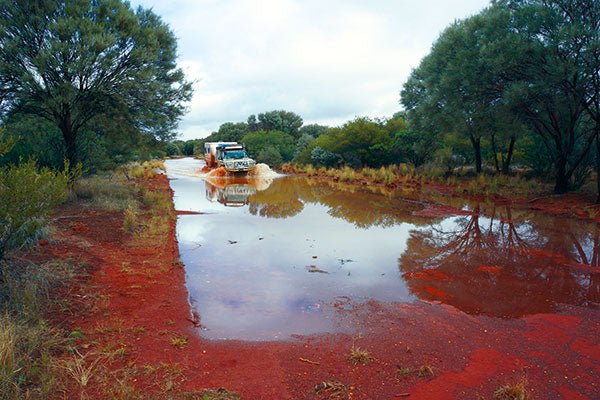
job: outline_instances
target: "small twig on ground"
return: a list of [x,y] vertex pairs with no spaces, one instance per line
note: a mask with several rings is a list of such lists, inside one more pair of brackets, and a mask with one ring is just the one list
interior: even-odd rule
[[320,365],[320,362],[311,361],[311,360],[303,358],[300,357],[299,359],[300,361],[314,365]]

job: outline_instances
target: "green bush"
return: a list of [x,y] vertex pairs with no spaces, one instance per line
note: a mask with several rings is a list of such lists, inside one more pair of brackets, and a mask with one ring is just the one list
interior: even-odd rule
[[283,159],[279,151],[274,147],[266,147],[260,151],[256,157],[256,161],[260,163],[264,163],[274,168],[279,168],[283,163]]
[[179,146],[172,142],[168,142],[165,147],[165,151],[167,156],[178,156],[182,154],[182,152]]
[[47,168],[38,169],[35,162],[31,160],[18,166],[12,166],[0,168],[0,259],[2,259],[6,251],[21,246],[34,236],[45,225],[47,215],[55,207],[67,199],[70,176],[67,172],[55,172]]
[[246,134],[242,140],[242,141],[247,147],[248,151],[253,155],[257,156],[263,151],[269,148],[275,148],[281,156],[284,162],[288,162],[291,161],[294,155],[295,147],[295,142],[293,137],[283,132],[277,131],[258,131]]
[[328,150],[324,149],[317,145],[311,152],[311,159],[314,164],[319,166],[323,166],[330,167],[337,166],[341,161],[340,157],[336,154]]

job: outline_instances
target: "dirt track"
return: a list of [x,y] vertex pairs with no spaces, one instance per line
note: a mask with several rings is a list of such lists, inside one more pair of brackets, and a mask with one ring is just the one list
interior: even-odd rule
[[[106,365],[113,370],[146,366],[158,366],[153,373],[137,373],[131,383],[143,391],[158,392],[164,389],[164,381],[170,379],[173,385],[187,389],[216,388],[222,387],[240,394],[243,399],[315,399],[319,398],[394,399],[410,394],[409,399],[492,399],[495,389],[504,384],[525,378],[535,399],[594,399],[600,397],[600,313],[599,308],[565,307],[559,314],[543,314],[513,320],[467,315],[449,306],[425,303],[409,304],[385,304],[373,302],[362,305],[340,304],[340,313],[346,318],[352,318],[360,328],[361,335],[330,335],[296,338],[291,342],[257,343],[203,340],[197,333],[194,323],[202,323],[190,315],[183,267],[179,264],[174,219],[170,224],[168,236],[152,241],[138,241],[122,231],[123,214],[114,212],[64,208],[57,226],[60,239],[40,248],[43,257],[71,258],[92,267],[90,277],[73,290],[87,295],[81,302],[75,315],[56,315],[57,323],[82,331],[86,337],[77,341],[80,348],[93,353],[105,349],[124,349],[122,356]],[[325,381],[338,381],[346,385],[341,397],[328,397],[333,391],[315,392],[315,386]],[[353,364],[348,358],[353,345],[367,350],[373,359],[367,364]],[[170,192],[167,177],[159,175],[143,183],[150,191]],[[93,381],[88,393],[102,393],[112,382]],[[173,338],[186,338],[188,342],[180,347],[173,345]],[[176,374],[169,373],[174,369],[181,370]]]

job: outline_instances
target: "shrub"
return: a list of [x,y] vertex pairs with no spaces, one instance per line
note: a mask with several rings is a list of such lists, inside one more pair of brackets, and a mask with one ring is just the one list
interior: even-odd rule
[[178,156],[182,154],[182,152],[179,146],[172,142],[168,142],[165,147],[165,151],[167,156]]
[[311,159],[315,165],[320,165],[328,167],[332,167],[340,163],[340,157],[336,154],[330,151],[317,146],[311,152]]
[[45,225],[47,216],[54,207],[66,200],[68,192],[70,177],[69,172],[55,172],[46,168],[38,169],[35,162],[31,160],[18,166],[3,167],[0,171],[0,259],[2,259],[6,251],[21,246],[38,233],[41,228]]
[[256,158],[256,162],[268,164],[270,167],[278,168],[282,165],[283,161],[282,157],[279,151],[274,147],[268,147],[259,151],[259,152]]

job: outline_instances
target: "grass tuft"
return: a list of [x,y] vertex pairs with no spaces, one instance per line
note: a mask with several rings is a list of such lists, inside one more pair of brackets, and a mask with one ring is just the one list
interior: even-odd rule
[[320,399],[333,400],[338,400],[347,399],[349,392],[349,388],[344,384],[338,381],[325,381],[314,386],[314,392],[318,395]]
[[362,349],[358,347],[353,346],[350,351],[350,353],[349,360],[355,365],[359,363],[362,364],[367,364],[373,359],[368,351]]
[[507,384],[497,389],[494,393],[494,400],[532,400],[533,398],[527,388],[527,380],[522,380],[515,384]]
[[435,375],[434,368],[430,365],[423,365],[419,368],[418,375],[420,377],[434,376]]
[[175,347],[178,348],[182,348],[188,345],[188,337],[184,336],[175,335],[170,338],[170,344]]

